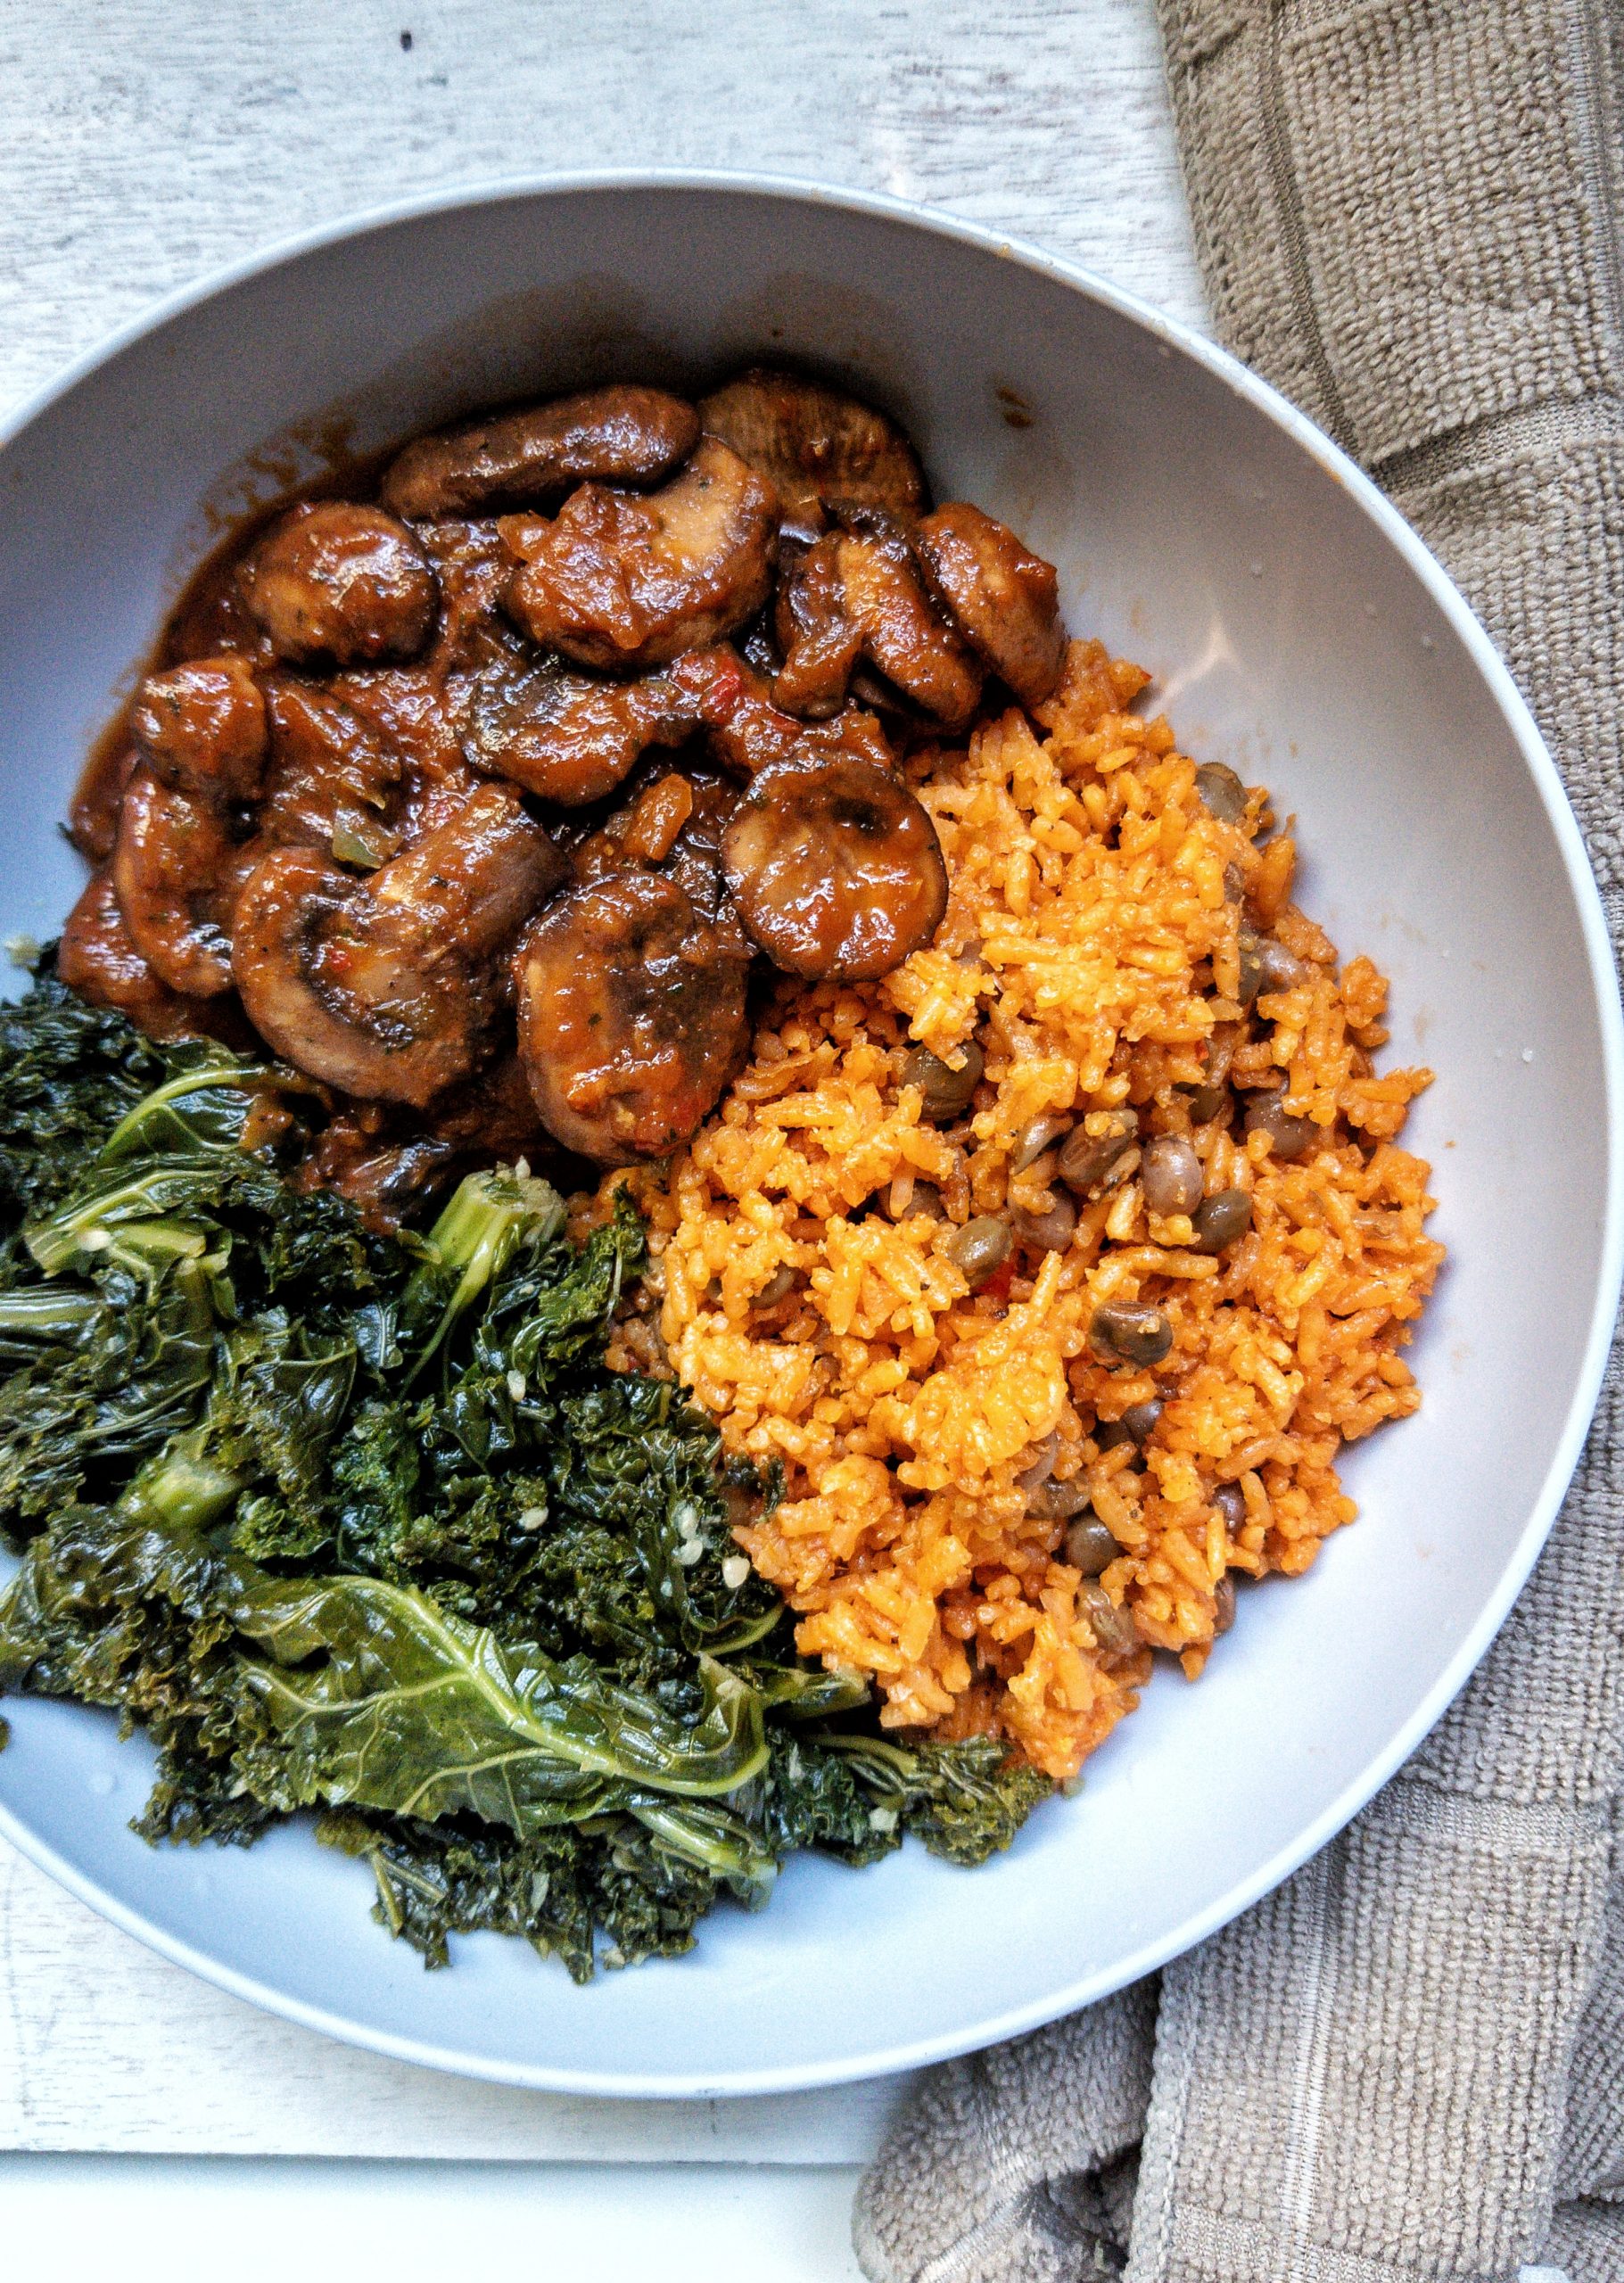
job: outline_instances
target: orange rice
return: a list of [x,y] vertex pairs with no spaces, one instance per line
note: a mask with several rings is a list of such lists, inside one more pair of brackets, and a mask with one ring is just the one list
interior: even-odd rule
[[[739,1541],[797,1613],[801,1651],[872,1677],[886,1725],[944,1735],[998,1731],[1051,1776],[1067,1779],[1136,1701],[1156,1649],[1177,1653],[1192,1678],[1210,1651],[1225,1572],[1298,1574],[1356,1510],[1335,1471],[1340,1446],[1419,1404],[1403,1349],[1443,1257],[1424,1233],[1429,1166],[1395,1143],[1427,1070],[1375,1073],[1387,985],[1366,958],[1341,968],[1323,933],[1291,905],[1292,840],[1254,837],[1271,821],[1261,789],[1236,827],[1208,812],[1166,721],[1130,712],[1146,675],[1078,642],[1059,691],[1035,722],[1016,711],[908,763],[942,839],[952,892],[936,942],[879,983],[779,985],[740,1079],[664,1176],[630,1175],[649,1220],[660,1331],[672,1365],[737,1451],[784,1469],[785,1497]],[[1081,1206],[1074,1241],[973,1293],[944,1247],[953,1224],[1013,1205],[1041,1213],[1053,1199],[1054,1149],[1013,1173],[1016,1142],[1045,1114],[1076,1121],[1129,1101],[1148,1131],[1191,1132],[1208,1189],[1250,1191],[1252,1230],[1219,1257],[1193,1251],[1188,1218],[1150,1216],[1135,1178]],[[1293,1165],[1218,1126],[1191,1130],[1185,1089],[1200,1086],[1213,1026],[1239,1018],[1238,931],[1243,911],[1311,967],[1308,981],[1263,999],[1230,1075],[1238,1090],[1283,1084],[1285,1108],[1322,1128],[1321,1143]],[[1016,1478],[1051,1449],[1057,1480],[1078,1478],[1123,1551],[1095,1585],[1063,1559],[1064,1523],[1034,1518]],[[939,1132],[899,1071],[912,1042],[953,1061],[975,1032],[987,1059],[968,1129]],[[1108,1298],[1155,1301],[1173,1321],[1173,1352],[1152,1372],[1102,1366],[1087,1347],[1092,1312]],[[1101,1450],[1094,1429],[1156,1395],[1166,1405],[1140,1468],[1131,1445]],[[916,1180],[938,1186],[948,1222],[908,1213]],[[1238,1483],[1245,1518],[1232,1536],[1214,1491]],[[752,1306],[775,1278],[791,1289],[771,1306]]]

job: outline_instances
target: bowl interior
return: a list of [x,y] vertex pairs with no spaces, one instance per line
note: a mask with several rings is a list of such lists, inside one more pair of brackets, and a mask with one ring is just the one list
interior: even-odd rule
[[1007,1858],[969,1875],[909,1850],[867,1874],[797,1862],[763,1916],[719,1912],[693,1957],[572,1988],[561,1972],[490,1937],[465,1943],[457,1972],[430,1976],[367,1922],[367,1874],[288,1830],[249,1854],[150,1852],[123,1827],[141,1798],[145,1754],[87,1710],[20,1702],[0,1780],[9,1829],[104,1908],[230,1986],[349,2036],[469,2071],[586,2089],[676,2093],[810,2083],[967,2048],[1101,1993],[1193,1940],[1275,1880],[1361,1801],[1498,1615],[1573,1455],[1612,1267],[1610,1183],[1615,1006],[1598,977],[1599,919],[1570,819],[1448,591],[1292,426],[1136,313],[986,242],[835,201],[672,184],[494,196],[371,226],[243,277],[140,335],[54,398],[0,454],[0,788],[5,932],[52,935],[81,877],[55,828],[81,758],[188,569],[232,512],[342,447],[359,450],[480,403],[633,373],[692,388],[745,359],[805,359],[882,400],[911,426],[940,496],[976,499],[1059,564],[1070,623],[1145,663],[1187,750],[1267,782],[1300,826],[1303,901],[1347,954],[1366,950],[1393,977],[1391,1058],[1436,1068],[1407,1138],[1430,1160],[1450,1263],[1414,1351],[1425,1407],[1348,1455],[1346,1479],[1363,1512],[1303,1580],[1242,1594],[1237,1623],[1194,1693],[1169,1670],[1091,1766],[1081,1795],[1040,1812]]

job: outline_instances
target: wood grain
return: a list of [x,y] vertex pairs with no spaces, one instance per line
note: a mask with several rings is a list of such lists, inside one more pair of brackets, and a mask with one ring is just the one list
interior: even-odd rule
[[[0,15],[0,408],[7,407],[154,300],[275,239],[357,209],[454,181],[548,169],[663,164],[720,166],[808,176],[926,201],[1046,243],[1199,326],[1205,320],[1148,0],[55,0]],[[439,2076],[345,2048],[261,2015],[155,1957],[62,1892],[0,1842],[0,2148],[506,2158],[532,2156],[852,2163],[869,2155],[898,2085],[733,2103],[614,2104],[556,2098]]]
[[262,2013],[173,1966],[107,1924],[0,1842],[0,2149],[453,2158],[857,2163],[870,2154],[901,2080],[806,2095],[686,2103],[595,2101],[539,2094],[450,2077],[352,2048]]

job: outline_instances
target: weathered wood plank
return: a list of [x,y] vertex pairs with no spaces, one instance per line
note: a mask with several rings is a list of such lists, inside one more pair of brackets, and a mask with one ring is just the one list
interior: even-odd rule
[[[762,168],[918,197],[1045,243],[1198,325],[1204,320],[1148,0],[741,0],[684,8],[662,0],[254,0],[224,10],[203,0],[61,0],[0,15],[0,405],[12,402],[154,299],[284,233],[436,183],[552,169],[661,163]],[[736,2104],[591,2104],[453,2081],[342,2048],[248,2008],[147,1952],[54,1887],[0,1842],[0,2148],[854,2162],[869,2154],[894,2087]]]

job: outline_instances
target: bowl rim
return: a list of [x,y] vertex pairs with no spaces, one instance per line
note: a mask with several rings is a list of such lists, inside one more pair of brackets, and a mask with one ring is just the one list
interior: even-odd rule
[[609,193],[722,194],[825,207],[922,230],[1011,262],[1129,319],[1171,351],[1191,359],[1278,427],[1348,492],[1413,572],[1457,635],[1513,737],[1553,830],[1578,912],[1601,1033],[1608,1166],[1598,1278],[1585,1347],[1554,1454],[1512,1555],[1478,1619],[1441,1676],[1392,1738],[1294,1840],[1166,1936],[1027,2003],[927,2036],[821,2063],[658,2076],[492,2059],[375,2027],[292,1996],[198,1949],[120,1900],[34,1834],[0,1801],[0,1834],[67,1891],[144,1944],[237,1998],[338,2040],[449,2073],[548,2091],[603,2098],[672,2099],[788,2092],[894,2074],[1016,2038],[1107,1997],[1198,1946],[1285,1881],[1340,1832],[1409,1758],[1466,1685],[1505,1620],[1548,1537],[1584,1447],[1609,1357],[1624,1269],[1624,1009],[1601,897],[1567,792],[1537,723],[1483,625],[1440,564],[1367,474],[1304,413],[1222,347],[1129,291],[1030,241],[910,199],[754,169],[643,167],[548,170],[478,177],[371,205],[273,241],[153,302],[76,357],[0,419],[0,450],[78,385],[133,344],[231,287],[329,245],[426,217],[503,202]]

